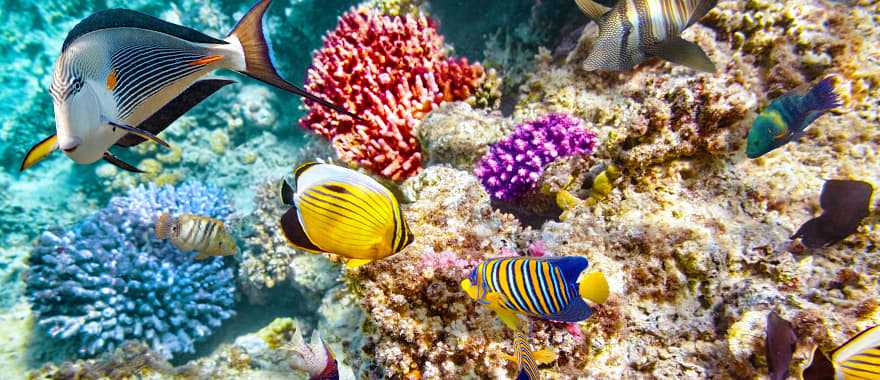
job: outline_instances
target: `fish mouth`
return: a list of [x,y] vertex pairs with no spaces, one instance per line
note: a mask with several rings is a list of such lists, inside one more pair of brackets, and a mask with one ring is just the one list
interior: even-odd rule
[[67,140],[63,142],[59,142],[59,148],[66,153],[71,153],[75,151],[81,144],[82,140],[80,138],[74,137],[74,138]]

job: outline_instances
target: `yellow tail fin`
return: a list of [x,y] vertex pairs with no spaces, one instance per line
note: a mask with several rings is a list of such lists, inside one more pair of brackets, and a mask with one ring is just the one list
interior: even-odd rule
[[552,362],[557,359],[557,354],[553,352],[546,349],[544,349],[533,352],[532,355],[535,361],[540,364],[547,364]]
[[603,273],[599,272],[591,272],[584,277],[579,284],[579,292],[581,297],[600,304],[605,302],[609,296],[609,286]]

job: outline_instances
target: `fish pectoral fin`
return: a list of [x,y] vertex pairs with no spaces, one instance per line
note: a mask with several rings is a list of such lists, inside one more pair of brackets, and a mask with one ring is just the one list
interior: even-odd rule
[[345,265],[347,269],[353,269],[367,264],[373,261],[374,260],[362,259],[351,259],[347,260],[346,265]]
[[522,331],[523,321],[519,317],[516,312],[505,309],[495,308],[496,314],[506,326],[515,331]]
[[20,167],[20,172],[25,170],[32,166],[46,157],[58,148],[57,141],[57,135],[54,134],[34,145],[26,154]]
[[670,62],[686,66],[699,71],[710,73],[716,72],[716,68],[714,64],[706,54],[701,47],[692,42],[685,40],[678,36],[674,36],[652,49],[651,53],[654,55]]
[[517,362],[516,358],[515,357],[505,353],[501,353],[500,355],[502,359],[515,363]]
[[576,0],[577,4],[584,14],[594,20],[597,20],[607,13],[611,8],[598,3],[592,0]]
[[136,167],[125,162],[120,159],[112,154],[108,152],[104,152],[103,159],[107,162],[123,170],[135,173],[145,173]]
[[556,353],[546,349],[541,349],[543,350],[534,351],[532,354],[535,361],[540,364],[547,364],[553,362],[558,358]]
[[162,139],[150,132],[136,127],[131,126],[108,121],[108,124],[115,128],[119,128],[144,139],[152,140],[159,144],[170,148],[170,144],[169,144]]

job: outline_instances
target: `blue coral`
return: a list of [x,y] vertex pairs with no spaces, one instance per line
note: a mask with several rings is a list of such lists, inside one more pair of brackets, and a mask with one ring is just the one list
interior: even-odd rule
[[169,359],[175,352],[193,352],[195,342],[205,339],[225,320],[234,315],[232,308],[235,301],[234,270],[225,266],[222,257],[194,262],[192,253],[182,253],[166,241],[157,240],[154,233],[154,219],[162,212],[178,213],[185,212],[209,216],[224,220],[231,214],[232,210],[222,189],[193,183],[174,187],[143,186],[130,190],[125,196],[113,197],[108,206],[65,232],[47,231],[41,235],[31,256],[26,293],[39,320],[38,324],[52,337],[76,343],[80,356],[92,356],[112,350],[128,340],[140,340]]
[[568,115],[556,113],[518,126],[512,134],[492,146],[489,151],[477,164],[475,173],[489,194],[496,199],[511,201],[523,196],[536,187],[545,166],[560,158],[580,154],[589,154],[594,151],[596,143],[596,135],[585,129],[580,120]]

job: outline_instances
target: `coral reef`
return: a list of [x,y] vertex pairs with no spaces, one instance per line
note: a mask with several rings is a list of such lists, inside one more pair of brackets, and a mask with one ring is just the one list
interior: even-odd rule
[[233,269],[226,268],[222,258],[214,258],[200,262],[193,261],[193,253],[184,254],[170,244],[155,237],[154,220],[159,213],[193,213],[225,220],[232,211],[221,189],[193,183],[176,187],[141,186],[122,196],[113,198],[108,206],[68,230],[45,231],[38,240],[29,260],[26,294],[39,318],[39,326],[56,339],[75,342],[78,355],[89,356],[112,350],[127,340],[141,340],[167,358],[177,352],[194,352],[193,344],[205,338],[226,319],[232,317],[235,292]]
[[445,103],[429,114],[416,129],[416,136],[421,143],[424,155],[428,164],[439,163],[446,163],[463,170],[472,170],[475,162],[488,152],[488,146],[498,141],[508,134],[512,128],[511,122],[495,113],[490,113],[484,110],[473,109],[469,104],[462,102]]
[[416,173],[421,167],[421,149],[413,134],[413,129],[419,120],[443,101],[465,100],[474,94],[474,90],[484,75],[480,64],[470,65],[465,58],[448,58],[442,38],[437,32],[433,21],[421,15],[389,16],[363,6],[350,11],[341,16],[337,28],[324,38],[324,47],[315,53],[312,66],[309,70],[306,89],[348,109],[363,118],[363,122],[339,115],[320,106],[310,104],[309,113],[299,122],[302,126],[332,141],[342,159],[394,180],[403,180]]
[[508,201],[521,197],[536,187],[546,165],[558,159],[574,155],[591,154],[596,146],[596,136],[584,128],[580,120],[564,114],[551,114],[534,121],[519,125],[510,136],[491,146],[490,150],[478,163],[475,173],[487,191],[493,198]]

